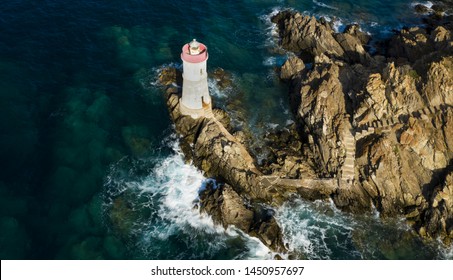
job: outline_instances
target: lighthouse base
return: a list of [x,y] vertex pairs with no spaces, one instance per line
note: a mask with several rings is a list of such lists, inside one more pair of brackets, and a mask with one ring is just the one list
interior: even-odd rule
[[203,107],[199,109],[194,109],[186,107],[181,101],[183,101],[180,99],[179,105],[181,114],[183,115],[190,116],[194,119],[197,119],[201,117],[205,117],[206,112],[211,110],[212,108],[212,103],[203,103],[202,105]]

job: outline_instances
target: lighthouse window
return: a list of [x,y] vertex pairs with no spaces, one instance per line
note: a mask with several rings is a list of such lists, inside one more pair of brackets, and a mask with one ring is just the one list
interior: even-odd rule
[[204,74],[203,73],[203,69],[200,69],[200,75]]

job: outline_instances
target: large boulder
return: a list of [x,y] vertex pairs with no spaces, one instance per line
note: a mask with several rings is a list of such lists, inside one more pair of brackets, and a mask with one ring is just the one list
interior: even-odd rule
[[292,57],[288,58],[281,68],[280,73],[280,78],[283,80],[289,80],[296,76],[298,73],[305,69],[305,66],[303,61],[299,58],[295,56],[290,56]]
[[434,106],[442,104],[446,104],[453,105],[453,56],[446,56],[448,57],[443,57],[437,62],[432,62],[429,67],[427,74],[427,78],[426,82],[423,87],[424,98],[426,98],[430,105]]
[[357,25],[351,25],[347,27],[344,33],[335,33],[330,22],[328,22],[324,19],[320,21],[313,17],[303,15],[297,12],[289,11],[283,11],[273,17],[272,21],[277,24],[281,40],[282,47],[299,55],[303,59],[311,62],[317,56],[324,55],[333,59],[339,59],[354,63],[366,63],[370,58],[363,46],[369,42],[369,36],[362,32]]
[[418,88],[420,81],[420,75],[413,69],[409,65],[395,66],[395,63],[392,62],[387,64],[381,73],[373,73],[368,76],[368,80],[365,87],[363,98],[357,104],[354,117],[358,125],[376,120],[387,119],[405,113],[415,111],[428,105],[419,92]]
[[313,150],[319,156],[319,160],[324,169],[325,173],[331,175],[336,174],[339,166],[340,153],[344,150],[338,143],[342,142],[340,131],[345,127],[346,103],[345,96],[340,78],[340,67],[334,63],[316,63],[312,71],[300,79],[300,91],[292,93],[297,96],[300,101],[297,105],[297,116],[302,122],[305,129],[314,143]]
[[422,219],[423,223],[417,224],[420,226],[419,231],[421,234],[432,238],[438,236],[447,244],[451,246],[453,239],[453,172],[450,171],[446,177],[444,183],[439,185],[433,192],[430,198],[429,203],[430,207],[423,213]]
[[426,14],[430,12],[432,10],[426,6],[422,4],[416,4],[414,7],[415,11],[420,14]]
[[209,182],[200,194],[200,211],[208,213],[216,223],[220,224],[226,228],[229,226],[234,226],[244,232],[260,239],[268,247],[277,252],[285,252],[286,249],[284,245],[281,231],[273,216],[274,212],[270,208],[266,208],[260,205],[256,205],[253,207],[244,199],[229,185],[218,186],[212,182]]
[[272,18],[272,21],[278,25],[280,34],[282,47],[290,51],[297,53],[302,53],[302,59],[308,58],[309,59],[321,54],[325,54],[333,57],[340,58],[344,56],[344,51],[340,45],[333,36],[334,31],[328,23],[322,24],[313,17],[303,15],[297,12],[285,11],[278,14]]
[[365,50],[362,42],[359,37],[353,35],[349,33],[338,33],[333,36],[339,44],[340,44],[344,51],[344,57],[348,61],[353,63],[357,63],[366,64],[369,62],[370,58],[369,54]]

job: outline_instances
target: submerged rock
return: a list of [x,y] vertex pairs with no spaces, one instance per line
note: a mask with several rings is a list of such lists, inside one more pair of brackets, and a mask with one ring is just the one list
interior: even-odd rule
[[432,10],[426,6],[422,4],[418,4],[414,6],[414,8],[417,13],[424,14],[428,13]]
[[213,72],[213,77],[216,81],[218,85],[221,89],[224,89],[232,86],[233,83],[232,76],[230,73],[221,68],[216,68]]

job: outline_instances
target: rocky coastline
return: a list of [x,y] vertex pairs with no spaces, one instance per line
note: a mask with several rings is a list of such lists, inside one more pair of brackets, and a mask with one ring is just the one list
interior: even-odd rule
[[[341,33],[336,33],[328,21],[307,16],[295,11],[281,11],[272,18],[278,29],[281,47],[291,54],[279,71],[281,80],[290,84],[289,100],[296,122],[285,130],[269,134],[266,139],[271,153],[259,164],[244,140],[244,132],[234,130],[226,112],[219,109],[210,110],[205,117],[194,119],[179,113],[181,73],[172,68],[162,70],[160,81],[165,87],[167,105],[176,130],[181,136],[181,146],[186,158],[216,181],[208,183],[200,193],[199,210],[212,216],[214,221],[226,227],[232,225],[259,239],[273,251],[283,253],[287,251],[280,228],[274,217],[272,208],[294,197],[312,200],[331,199],[339,209],[355,213],[378,211],[381,217],[403,216],[419,235],[427,239],[438,238],[450,246],[453,238],[453,18],[439,11],[426,16],[425,27],[403,28],[387,41],[379,43],[376,52],[370,53],[370,36],[360,30],[359,25],[350,25]],[[224,75],[218,81],[220,85],[229,83]]]

